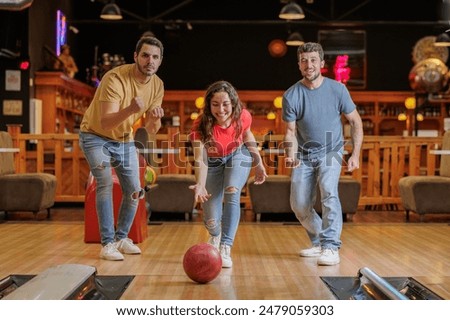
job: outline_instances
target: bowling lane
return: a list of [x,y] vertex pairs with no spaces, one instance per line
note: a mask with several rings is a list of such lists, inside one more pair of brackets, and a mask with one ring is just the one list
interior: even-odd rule
[[342,235],[341,264],[328,267],[319,267],[315,258],[300,258],[297,250],[310,245],[304,230],[300,225],[284,225],[280,223],[241,223],[231,254],[233,261],[233,269],[223,269],[215,280],[207,284],[198,284],[189,279],[183,269],[183,257],[187,249],[197,243],[204,242],[209,238],[202,223],[190,222],[174,222],[148,226],[148,238],[139,245],[143,255],[127,256],[122,262],[99,260],[100,244],[84,242],[84,226],[82,222],[25,223],[9,221],[0,225],[0,240],[3,244],[0,253],[0,279],[13,274],[26,275],[36,275],[55,265],[72,263],[94,266],[98,275],[129,275],[136,276],[120,299],[336,299],[319,277],[356,277],[360,268],[368,267],[382,277],[412,277],[445,299],[450,300],[450,242],[448,238],[448,225],[444,223],[421,223],[345,224]]
[[297,277],[291,276],[233,276],[232,271],[228,269],[224,269],[216,279],[206,284],[198,284],[183,276],[178,275],[170,276],[137,276],[122,296],[121,299],[128,300],[138,299],[147,300],[164,300],[168,299],[179,300],[253,300],[276,300],[281,299],[292,300],[332,300],[336,299],[331,292],[324,284],[319,277],[309,276],[301,276]]

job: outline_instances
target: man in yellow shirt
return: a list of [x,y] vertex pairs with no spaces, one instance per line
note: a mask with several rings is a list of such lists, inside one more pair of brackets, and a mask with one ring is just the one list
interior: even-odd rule
[[[97,184],[96,197],[96,206],[99,223],[102,248],[100,258],[107,260],[124,260],[123,254],[141,254],[140,249],[127,237],[134,219],[140,198],[144,197],[144,191],[140,186],[138,157],[133,138],[133,124],[145,114],[145,127],[149,133],[155,133],[161,128],[161,122],[164,112],[161,106],[164,93],[163,81],[155,74],[162,62],[163,54],[163,45],[159,40],[153,37],[143,37],[138,41],[134,54],[134,63],[119,66],[109,71],[103,76],[92,101],[85,113],[80,126],[80,146],[84,153]],[[114,227],[114,218],[112,192],[113,188],[112,168],[114,168],[120,182],[123,196],[118,215],[117,228]]]

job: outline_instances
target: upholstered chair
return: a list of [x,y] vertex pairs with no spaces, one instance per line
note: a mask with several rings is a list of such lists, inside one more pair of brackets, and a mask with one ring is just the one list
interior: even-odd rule
[[[253,212],[256,214],[256,220],[260,222],[261,214],[293,213],[294,214],[290,206],[290,176],[286,175],[269,175],[264,183],[259,185],[255,185],[253,176],[249,178],[247,184]],[[345,221],[351,221],[353,216],[357,211],[360,194],[361,184],[354,178],[345,176],[341,176],[339,183],[339,197],[341,202],[343,217]],[[316,202],[314,207],[317,212],[321,214],[322,210],[320,200],[320,192],[318,192]]]
[[146,195],[146,199],[149,206],[150,215],[149,219],[151,220],[151,215],[153,212],[164,213],[179,213],[185,215],[185,220],[191,220],[195,205],[194,192],[188,187],[196,183],[195,175],[191,174],[162,174],[157,176],[156,183],[156,187],[149,190]]
[[400,178],[398,185],[402,202],[406,215],[406,220],[409,221],[409,215],[410,211],[414,212],[420,215],[420,221],[423,221],[425,213],[450,213],[450,135],[450,131],[446,131],[443,137],[442,150],[449,152],[449,155],[443,154],[440,159],[439,175],[435,176],[408,176]]
[[54,205],[55,199],[57,181],[54,175],[47,173],[16,173],[14,163],[13,143],[11,135],[7,132],[1,130],[0,135],[0,211],[4,211],[7,218],[8,212],[33,212],[36,217],[39,212],[43,210],[47,210],[47,218],[50,218],[50,208]]

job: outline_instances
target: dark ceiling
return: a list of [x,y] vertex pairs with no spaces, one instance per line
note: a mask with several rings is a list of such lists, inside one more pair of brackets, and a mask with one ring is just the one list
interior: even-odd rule
[[[284,4],[279,0],[116,0],[115,2],[123,11],[124,19],[116,23],[135,23],[158,24],[170,22],[183,23],[190,22],[194,24],[245,23],[282,23],[278,17],[278,13]],[[395,4],[395,7],[402,6],[401,10],[393,8],[394,0],[297,0],[298,4],[304,9],[306,18],[298,23],[306,24],[310,23],[319,24],[351,22],[368,23],[421,23],[428,24],[443,20],[446,16],[450,16],[449,0],[425,0]],[[107,0],[77,0],[72,17],[76,23],[100,23],[99,14]]]

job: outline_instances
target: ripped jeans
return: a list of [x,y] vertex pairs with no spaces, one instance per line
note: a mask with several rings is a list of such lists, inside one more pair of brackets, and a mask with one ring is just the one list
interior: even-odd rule
[[[124,143],[115,141],[90,133],[80,132],[79,135],[80,148],[84,153],[92,174],[96,181],[96,209],[99,222],[99,228],[101,239],[101,244],[104,245],[127,237],[133,222],[137,209],[140,195],[144,192],[140,186],[139,173],[139,166],[136,148],[133,141]],[[113,177],[111,168],[114,168],[116,174],[119,180],[122,192],[122,199],[118,215],[117,229],[114,224],[113,199]]]
[[252,158],[246,146],[243,145],[229,155],[222,157],[208,158],[208,171],[206,183],[206,189],[212,196],[203,204],[204,220],[204,224],[210,235],[215,236],[221,235],[221,244],[232,246],[239,224],[241,212],[240,203],[241,191],[247,180],[252,166]]
[[[341,164],[342,154],[340,151],[335,158],[335,152],[322,158],[306,160],[302,160],[301,165],[293,169],[291,173],[291,187],[290,204],[297,218],[305,229],[310,240],[313,246],[321,246],[322,248],[339,249],[342,243],[340,238],[343,226],[341,202],[339,198],[338,187],[341,170]],[[320,187],[322,210],[321,218],[314,208],[317,187]]]

